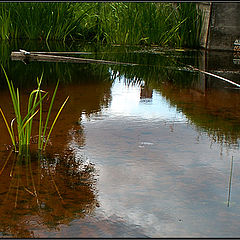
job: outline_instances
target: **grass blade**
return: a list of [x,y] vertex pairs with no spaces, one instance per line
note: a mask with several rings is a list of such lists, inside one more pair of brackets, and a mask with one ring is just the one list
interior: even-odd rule
[[46,146],[48,141],[54,126],[62,110],[69,98],[69,96],[68,96],[62,105],[57,114],[51,127],[45,143],[44,149],[43,149],[45,152]]
[[50,104],[49,109],[46,120],[43,132],[42,138],[41,145],[40,149],[42,150],[43,149],[43,145],[45,136],[48,123],[50,116],[51,111],[53,104],[56,94],[59,83],[59,81],[58,81],[53,94],[52,99]]
[[30,116],[32,117],[29,117],[22,127],[20,133],[21,134],[24,129],[27,125],[37,113],[38,113],[39,109],[32,115]]

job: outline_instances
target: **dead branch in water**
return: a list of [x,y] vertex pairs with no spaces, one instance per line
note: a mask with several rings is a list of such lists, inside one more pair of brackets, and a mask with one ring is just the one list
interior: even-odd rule
[[137,65],[139,64],[131,63],[127,63],[111,61],[104,60],[90,59],[74,57],[58,56],[45,54],[41,54],[30,52],[24,51],[26,50],[22,50],[18,52],[12,52],[11,55],[11,59],[14,60],[21,60],[25,62],[36,61],[55,62],[60,62],[79,63],[92,63],[109,64],[113,64],[129,65]]
[[230,80],[225,78],[209,72],[204,71],[190,65],[186,65],[189,67],[193,70],[203,73],[207,75],[209,75],[220,79],[224,81],[232,84],[240,88],[240,85]]

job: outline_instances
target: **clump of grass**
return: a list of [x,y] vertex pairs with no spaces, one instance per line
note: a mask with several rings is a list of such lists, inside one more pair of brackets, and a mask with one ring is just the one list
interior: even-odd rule
[[[38,149],[41,151],[45,151],[48,142],[54,126],[62,110],[69,98],[69,95],[62,105],[54,119],[53,123],[51,125],[49,131],[47,135],[47,130],[50,116],[56,94],[59,82],[57,84],[50,103],[48,112],[44,125],[42,110],[43,109],[42,105],[43,101],[48,94],[48,92],[41,90],[42,75],[40,79],[37,78],[37,89],[33,90],[30,94],[28,102],[27,112],[26,116],[22,116],[20,106],[21,106],[20,95],[18,88],[15,90],[13,82],[9,80],[5,71],[3,67],[2,68],[6,78],[12,101],[15,115],[15,118],[11,120],[10,126],[1,108],[0,107],[0,111],[8,131],[13,145],[14,147],[14,151],[19,153],[21,155],[29,152],[30,140],[32,136],[32,123],[33,119],[39,111],[39,126]],[[15,121],[17,126],[16,127],[17,131],[14,131],[14,125]]]

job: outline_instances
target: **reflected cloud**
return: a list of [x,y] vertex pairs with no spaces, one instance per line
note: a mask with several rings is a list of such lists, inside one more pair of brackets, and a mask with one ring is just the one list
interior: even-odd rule
[[126,86],[124,83],[124,78],[121,78],[121,80],[115,81],[113,85],[111,90],[112,94],[112,100],[109,107],[108,112],[109,115],[124,117],[123,116],[134,118],[135,117],[145,119],[151,119],[152,121],[156,120],[159,121],[159,120],[176,122],[187,122],[187,118],[180,112],[174,107],[169,104],[164,97],[155,90],[151,93],[151,102],[147,101],[141,101],[143,100],[141,96],[142,92],[142,87],[134,85],[130,86]]

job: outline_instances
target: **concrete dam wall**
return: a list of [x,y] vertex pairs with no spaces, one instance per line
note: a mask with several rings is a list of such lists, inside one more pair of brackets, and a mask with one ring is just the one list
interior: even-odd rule
[[201,9],[204,15],[203,27],[202,31],[201,42],[201,46],[206,49],[213,50],[233,50],[235,40],[240,39],[240,2],[203,2],[198,4],[199,8]]

